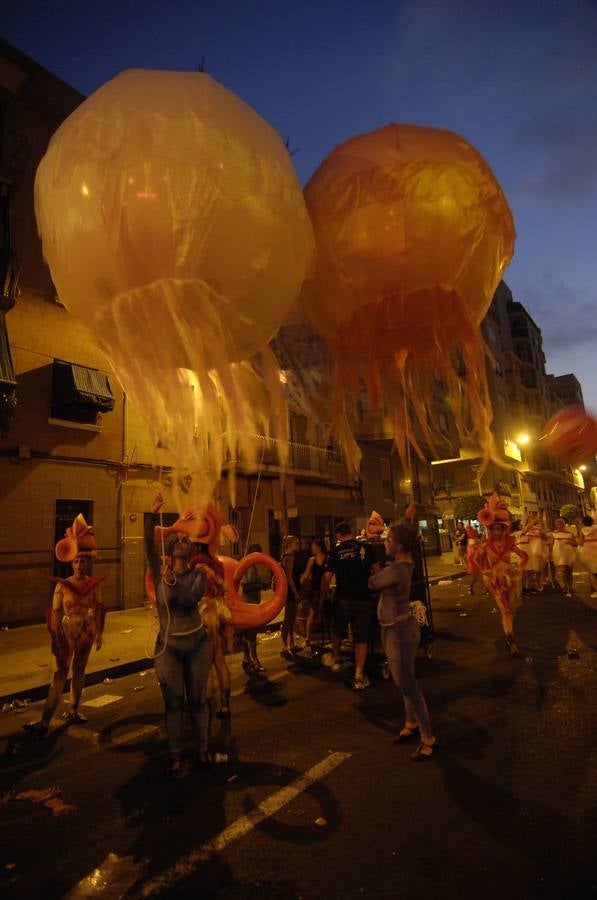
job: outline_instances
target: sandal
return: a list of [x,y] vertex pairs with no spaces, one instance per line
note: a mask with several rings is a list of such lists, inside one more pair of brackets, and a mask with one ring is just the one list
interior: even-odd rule
[[408,741],[412,738],[420,735],[419,729],[418,725],[412,728],[405,726],[399,733],[394,740],[394,744],[399,744],[404,743]]
[[420,743],[415,753],[411,755],[411,760],[414,762],[421,762],[426,761],[434,756],[439,752],[439,748],[436,740],[433,744]]

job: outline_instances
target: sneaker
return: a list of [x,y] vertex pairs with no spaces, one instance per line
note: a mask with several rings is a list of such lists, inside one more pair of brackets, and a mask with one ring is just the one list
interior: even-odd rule
[[367,676],[355,676],[353,683],[353,690],[363,690],[370,686],[370,681]]

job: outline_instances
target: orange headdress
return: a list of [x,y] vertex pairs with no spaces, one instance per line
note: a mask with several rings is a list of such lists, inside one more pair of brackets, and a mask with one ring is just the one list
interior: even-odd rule
[[510,524],[510,514],[504,501],[500,498],[498,494],[494,492],[486,503],[485,507],[478,512],[478,521],[487,528],[495,523],[505,525],[509,530]]
[[55,550],[56,558],[61,562],[71,562],[78,556],[97,556],[97,546],[93,531],[93,527],[88,525],[83,515],[79,514],[74,520],[72,526],[66,530],[65,537],[56,543]]
[[240,539],[237,529],[232,525],[226,522],[226,516],[213,505],[209,503],[202,516],[191,508],[187,508],[182,515],[172,526],[164,527],[156,526],[154,533],[154,539],[157,544],[171,535],[179,533],[185,534],[193,543],[208,544],[211,554],[217,554],[221,532],[232,544]]

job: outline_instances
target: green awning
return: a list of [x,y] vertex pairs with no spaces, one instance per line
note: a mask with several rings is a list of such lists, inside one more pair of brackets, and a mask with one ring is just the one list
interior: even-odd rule
[[5,318],[5,313],[0,311],[0,383],[5,386],[16,387],[16,381]]
[[54,360],[52,386],[52,415],[58,418],[79,418],[79,413],[86,414],[113,411],[115,400],[107,374],[98,370],[59,360]]

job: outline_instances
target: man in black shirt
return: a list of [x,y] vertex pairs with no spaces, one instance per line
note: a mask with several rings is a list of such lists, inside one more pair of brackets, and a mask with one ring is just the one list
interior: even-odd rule
[[372,606],[367,583],[374,560],[371,548],[366,544],[356,540],[351,527],[348,523],[344,522],[338,525],[336,529],[337,544],[328,557],[328,570],[336,576],[335,607],[332,635],[333,671],[340,670],[340,648],[342,640],[346,637],[348,623],[351,622],[355,656],[355,675],[353,684],[354,690],[362,690],[371,684],[364,673]]

